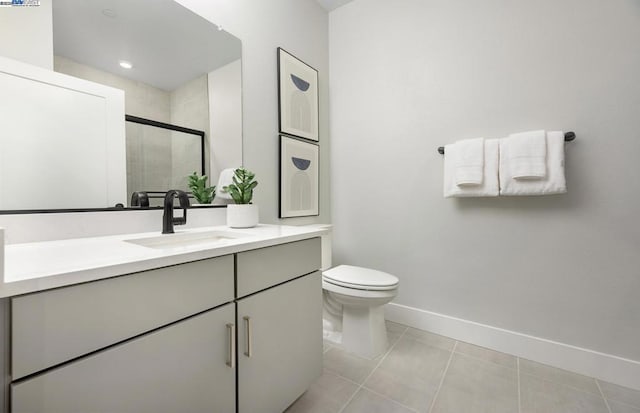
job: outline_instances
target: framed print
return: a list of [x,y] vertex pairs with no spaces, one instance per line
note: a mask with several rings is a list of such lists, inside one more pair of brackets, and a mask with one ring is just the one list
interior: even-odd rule
[[291,137],[280,135],[280,218],[307,216],[319,216],[319,145],[299,140]]
[[278,55],[279,117],[280,133],[317,141],[319,140],[318,123],[318,71],[282,49],[278,47]]

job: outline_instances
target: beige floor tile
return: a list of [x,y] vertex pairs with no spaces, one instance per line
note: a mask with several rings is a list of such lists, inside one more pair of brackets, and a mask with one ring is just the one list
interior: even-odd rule
[[525,374],[521,374],[520,379],[521,409],[521,413],[608,413],[604,400],[601,396],[574,388]]
[[451,352],[427,344],[406,335],[399,340],[380,365],[366,382],[365,387],[404,405],[419,411],[426,411],[430,405],[438,387],[450,356]]
[[608,400],[612,400],[625,403],[625,404],[630,405],[637,408],[640,408],[640,391],[631,389],[610,383],[601,381],[599,381],[600,387],[604,395]]
[[324,370],[323,375],[299,398],[286,410],[286,413],[338,413],[356,391],[358,390],[359,386],[352,382]]
[[526,374],[534,376],[559,384],[565,385],[599,395],[601,394],[596,383],[595,379],[539,363],[524,359],[520,359],[520,372]]
[[455,342],[453,339],[432,333],[425,331],[409,327],[405,333],[405,337],[409,337],[434,347],[449,351],[453,349]]
[[461,354],[455,352],[448,369],[432,410],[433,413],[455,413],[462,412],[485,413],[514,413],[518,411],[518,392],[517,371],[511,368],[504,367],[497,364]]
[[361,389],[346,407],[343,411],[343,413],[409,413],[413,411],[381,396],[371,392],[365,389]]
[[517,358],[514,356],[489,349],[471,344],[462,342],[458,342],[455,351],[459,353],[482,359],[502,366],[515,369],[517,366]]
[[620,402],[609,400],[608,399],[608,403],[611,410],[611,413],[640,413],[640,408],[636,408],[632,406]]
[[332,347],[324,355],[324,368],[331,373],[338,375],[353,381],[359,384],[363,382],[379,362],[380,358],[371,360],[363,358],[347,352],[337,347]]

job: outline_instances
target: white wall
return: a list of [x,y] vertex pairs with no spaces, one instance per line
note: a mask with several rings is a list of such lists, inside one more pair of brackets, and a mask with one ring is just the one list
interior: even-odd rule
[[[205,17],[241,39],[243,48],[242,64],[243,102],[243,165],[256,172],[259,185],[254,194],[254,202],[260,207],[260,221],[266,223],[300,224],[330,221],[329,165],[328,99],[329,84],[328,15],[315,0],[274,0],[266,1],[244,0],[215,0],[211,1],[191,0],[179,0],[180,3]],[[320,113],[320,216],[282,220],[278,220],[278,153],[279,149],[277,99],[277,47],[283,47],[319,71]]]
[[2,56],[49,69],[53,69],[53,37],[52,14],[52,0],[40,0],[40,6],[34,7],[6,7],[0,8],[0,54]]
[[[618,356],[640,361],[640,225],[639,212],[640,98],[640,2],[629,0],[545,0],[522,2],[503,0],[472,1],[454,0],[403,0],[392,5],[386,0],[357,0],[330,13],[332,214],[334,227],[334,263],[347,262],[388,271],[400,277],[399,304],[435,312]],[[485,199],[442,199],[442,157],[435,148],[462,138],[493,137],[539,128],[576,131],[577,141],[565,145],[569,194],[557,196]]]

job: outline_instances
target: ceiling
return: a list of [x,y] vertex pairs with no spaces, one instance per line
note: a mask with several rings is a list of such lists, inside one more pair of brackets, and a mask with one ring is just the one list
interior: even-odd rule
[[[241,58],[241,43],[238,39],[172,0],[93,0],[89,1],[67,0],[54,0],[53,8],[54,53],[86,65],[148,84],[167,91],[172,91],[186,82],[233,61]],[[120,60],[130,61],[134,67],[130,70],[122,69],[119,65]]]
[[329,12],[354,0],[317,0],[319,4]]

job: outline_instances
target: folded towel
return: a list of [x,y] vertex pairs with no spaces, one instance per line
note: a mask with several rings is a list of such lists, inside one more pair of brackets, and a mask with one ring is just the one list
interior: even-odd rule
[[567,192],[564,168],[564,132],[546,132],[546,156],[547,172],[544,178],[535,180],[529,179],[514,179],[514,175],[510,156],[511,145],[509,143],[510,137],[506,138],[500,139],[500,165],[499,169],[500,191],[500,196],[527,195],[537,195],[558,194]]
[[[546,134],[544,130],[535,131],[511,134],[505,143],[508,147],[508,160],[512,177],[516,179],[543,179],[546,175]],[[503,158],[505,154],[501,152]]]
[[233,183],[232,179],[234,175],[234,173],[237,168],[228,168],[221,171],[216,189],[216,197],[218,198],[230,200],[232,198],[229,192],[223,190],[223,188]]
[[478,138],[459,141],[453,144],[456,148],[457,158],[455,166],[455,177],[456,185],[478,185],[482,184],[483,180],[484,154],[484,138]]
[[484,142],[484,162],[482,183],[479,185],[462,185],[460,186],[456,184],[456,165],[458,164],[459,148],[454,144],[446,145],[444,157],[444,197],[491,197],[499,195],[498,163],[498,154],[499,144],[497,139],[486,139]]

